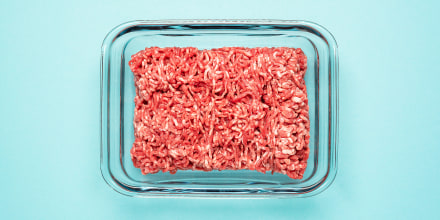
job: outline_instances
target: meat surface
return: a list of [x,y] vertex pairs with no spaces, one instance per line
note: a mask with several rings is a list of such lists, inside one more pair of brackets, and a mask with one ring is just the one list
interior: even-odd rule
[[129,66],[134,74],[136,90],[134,120],[134,129],[135,141],[131,150],[131,156],[134,166],[141,169],[143,174],[152,174],[160,171],[174,174],[178,170],[234,170],[247,169],[262,172],[279,172],[295,179],[302,178],[307,165],[310,135],[309,108],[304,77],[307,67],[307,58],[301,49],[283,47],[271,48],[256,48],[228,47],[206,50],[201,50],[191,47],[181,48],[175,47],[165,48],[151,47],[134,54],[129,62]]

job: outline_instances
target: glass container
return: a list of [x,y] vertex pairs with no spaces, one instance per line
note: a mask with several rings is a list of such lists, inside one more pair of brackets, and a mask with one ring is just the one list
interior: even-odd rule
[[[337,169],[338,119],[338,61],[336,41],[330,33],[320,25],[306,21],[262,20],[160,20],[155,21],[134,21],[122,24],[116,27],[106,36],[102,46],[101,79],[101,173],[108,185],[118,192],[128,196],[147,197],[195,197],[262,198],[304,197],[314,195],[326,189],[334,180]],[[153,46],[164,47],[196,47],[200,49],[209,49],[230,46],[253,47],[287,47],[302,48],[308,59],[308,67],[305,77],[309,102],[310,132],[310,152],[307,168],[302,179],[292,179],[285,175],[277,173],[265,174],[250,170],[196,171],[179,171],[175,174],[165,173],[142,175],[140,170],[134,167],[129,153],[134,141],[133,123],[135,88],[133,76],[128,65],[132,55],[145,48]]]

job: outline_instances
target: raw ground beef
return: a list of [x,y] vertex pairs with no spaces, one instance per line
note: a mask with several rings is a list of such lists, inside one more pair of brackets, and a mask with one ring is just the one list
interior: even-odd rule
[[140,168],[143,174],[152,174],[160,171],[174,173],[178,170],[232,170],[247,169],[262,172],[278,172],[296,179],[302,178],[307,165],[309,153],[310,124],[308,112],[309,108],[304,78],[307,66],[307,58],[301,49],[281,47],[277,48],[255,48],[229,47],[207,50],[200,50],[191,47],[183,48],[164,48],[152,47],[141,51],[133,55],[129,65],[135,77],[136,94],[135,101],[134,128],[135,141],[131,150],[131,157],[135,167]]

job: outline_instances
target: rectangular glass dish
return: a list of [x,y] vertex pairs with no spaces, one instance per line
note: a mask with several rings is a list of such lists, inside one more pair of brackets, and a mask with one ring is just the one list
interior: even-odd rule
[[[134,21],[117,26],[106,37],[102,46],[101,75],[101,171],[105,180],[114,190],[125,195],[141,197],[160,197],[164,196],[183,197],[223,197],[256,198],[301,197],[315,195],[328,187],[335,177],[337,168],[338,96],[338,62],[336,41],[328,31],[317,24],[305,21],[253,20],[166,20],[162,21]],[[193,171],[179,171],[175,174],[165,173],[142,175],[140,170],[134,167],[130,155],[134,139],[133,125],[135,88],[133,74],[128,65],[131,56],[139,51],[151,46],[166,47],[196,47],[200,49],[207,49],[225,47],[286,47],[301,48],[307,56],[307,71],[305,77],[309,102],[310,136],[310,152],[307,168],[302,179],[292,179],[285,175],[277,173],[272,174],[268,173],[264,174],[253,170]]]

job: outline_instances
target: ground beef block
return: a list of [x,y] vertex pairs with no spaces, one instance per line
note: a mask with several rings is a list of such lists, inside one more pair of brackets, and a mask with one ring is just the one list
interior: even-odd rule
[[134,54],[129,64],[135,78],[136,94],[135,100],[134,129],[135,141],[131,150],[131,157],[135,167],[140,168],[143,174],[152,174],[160,171],[174,173],[178,170],[234,170],[247,169],[262,172],[279,172],[295,179],[302,178],[307,165],[309,153],[310,124],[308,112],[309,108],[304,77],[307,66],[307,58],[301,49],[281,47],[275,48],[257,48],[227,47],[202,51],[192,47],[181,48],[175,47],[165,48],[151,47]]

